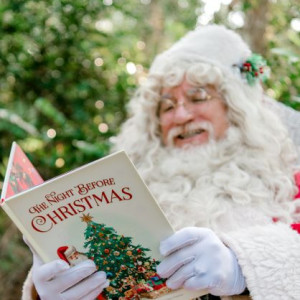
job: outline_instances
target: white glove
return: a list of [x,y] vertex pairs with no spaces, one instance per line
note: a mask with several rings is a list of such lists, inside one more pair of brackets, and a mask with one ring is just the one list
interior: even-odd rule
[[234,295],[242,293],[246,287],[245,280],[234,253],[227,247],[221,241],[212,230],[206,228],[188,227],[177,232],[167,239],[161,242],[160,247],[161,254],[166,257],[157,267],[157,271],[160,276],[168,279],[166,283],[169,288],[174,289],[181,287],[191,290],[206,290],[213,295],[220,296]]
[[96,272],[96,267],[93,261],[87,260],[71,268],[65,261],[59,259],[45,264],[43,263],[38,255],[33,251],[33,265],[32,272],[33,282],[40,298],[43,300],[77,300],[81,299],[88,300],[94,300],[102,291],[105,288],[109,285],[109,281],[106,278],[105,272]]

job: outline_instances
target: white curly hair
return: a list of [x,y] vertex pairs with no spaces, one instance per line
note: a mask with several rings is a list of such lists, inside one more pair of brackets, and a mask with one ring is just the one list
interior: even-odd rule
[[[251,54],[248,47],[237,34],[221,26],[212,25],[193,31],[155,59],[150,70],[146,83],[139,88],[129,104],[130,117],[123,125],[118,136],[113,139],[113,150],[125,149],[143,177],[173,226],[177,229],[187,226],[206,226],[218,230],[231,230],[236,225],[232,220],[240,218],[243,225],[248,227],[248,221],[253,223],[253,219],[260,223],[270,222],[275,218],[283,222],[291,222],[295,216],[296,201],[291,201],[297,190],[294,181],[296,152],[285,128],[277,116],[262,104],[263,92],[260,83],[250,87],[241,76],[237,67],[241,63]],[[227,107],[230,126],[224,138],[218,141],[211,141],[206,145],[192,147],[188,149],[179,149],[163,146],[161,138],[158,110],[161,88],[179,85],[184,76],[190,83],[202,86],[209,84],[214,85],[222,95]]]

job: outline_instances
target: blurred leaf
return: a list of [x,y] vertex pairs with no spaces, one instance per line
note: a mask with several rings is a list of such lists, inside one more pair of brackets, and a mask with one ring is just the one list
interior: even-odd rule
[[274,48],[270,50],[272,51],[271,52],[275,54],[281,55],[286,57],[292,62],[298,62],[300,58],[300,57],[293,52],[287,49],[281,48]]
[[288,36],[291,42],[293,43],[298,47],[300,47],[300,38],[299,33],[291,30],[288,32]]
[[99,158],[104,156],[107,152],[109,148],[109,147],[108,143],[96,144],[91,144],[84,141],[82,141],[74,140],[73,143],[74,146],[79,149],[84,153],[86,154],[90,154],[94,155],[99,156]]
[[48,99],[42,98],[38,98],[35,102],[34,104],[37,109],[50,119],[55,123],[59,125],[63,125],[66,123],[66,119],[64,115],[57,109],[56,109]]
[[[33,135],[37,135],[38,133],[37,129],[29,123],[23,120],[21,117],[14,113],[6,109],[0,109],[0,122],[1,120],[1,119],[9,122],[12,124],[17,126],[29,134]],[[5,123],[3,123],[3,127],[5,127]]]

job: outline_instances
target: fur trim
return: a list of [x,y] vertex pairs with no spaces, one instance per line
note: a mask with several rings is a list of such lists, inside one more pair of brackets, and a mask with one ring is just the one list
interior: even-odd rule
[[227,29],[223,26],[217,25],[209,25],[207,26],[199,27],[187,34],[177,42],[169,49],[156,57],[150,69],[150,74],[164,73],[166,65],[172,62],[184,61],[193,63],[203,61],[214,64],[230,73],[238,73],[236,67],[244,63],[251,54],[251,52],[248,46],[239,35],[232,31]]
[[21,300],[35,300],[39,299],[32,280],[32,270],[30,270],[26,279],[23,285],[22,292],[22,296]]
[[221,237],[224,243],[228,245],[235,253],[247,282],[247,286],[251,293],[253,300],[280,300],[284,299],[295,300],[299,299],[300,291],[300,286],[299,282],[300,274],[300,261],[299,257],[300,241],[300,236],[288,226],[283,224],[271,224],[267,226],[257,226],[224,234]]

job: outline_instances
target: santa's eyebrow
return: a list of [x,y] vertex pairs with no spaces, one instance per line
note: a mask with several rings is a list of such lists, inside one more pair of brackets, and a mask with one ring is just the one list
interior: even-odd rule
[[160,98],[161,100],[172,99],[172,95],[169,93],[164,93],[166,94],[162,94]]
[[160,98],[158,102],[157,112],[158,114],[163,105],[167,105],[172,103],[173,104],[176,102],[174,101],[176,100],[172,99],[172,95],[170,94],[163,94]]
[[189,89],[188,89],[186,93],[188,95],[192,95],[198,92],[207,92],[205,88],[203,87],[194,87]]

